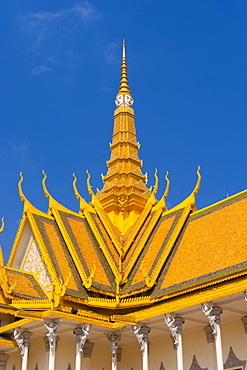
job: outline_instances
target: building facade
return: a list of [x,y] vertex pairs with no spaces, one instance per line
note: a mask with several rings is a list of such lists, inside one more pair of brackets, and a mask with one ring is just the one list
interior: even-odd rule
[[49,201],[48,213],[42,212],[29,202],[23,191],[23,177],[21,173],[18,186],[20,197],[23,202],[23,214],[8,262],[0,254],[0,314],[1,318],[0,337],[0,370],[68,370],[72,369],[79,370],[221,370],[225,369],[246,370],[247,350],[247,297],[245,292],[247,285],[247,239],[245,231],[247,216],[247,190],[200,210],[196,209],[196,195],[200,189],[201,177],[199,166],[196,173],[195,185],[190,195],[174,208],[168,209],[166,203],[170,185],[168,172],[166,176],[166,187],[160,200],[156,198],[159,182],[157,169],[154,174],[155,182],[151,188],[147,187],[148,177],[142,171],[142,163],[138,155],[140,145],[136,138],[133,103],[133,99],[128,82],[125,46],[123,41],[120,87],[115,100],[114,126],[107,172],[102,178],[103,187],[94,194],[89,171],[86,185],[92,201],[88,204],[77,190],[77,179],[75,175],[73,184],[74,192],[79,204],[79,213],[73,212],[55,200],[47,188],[47,177],[45,173],[42,183],[44,192]]

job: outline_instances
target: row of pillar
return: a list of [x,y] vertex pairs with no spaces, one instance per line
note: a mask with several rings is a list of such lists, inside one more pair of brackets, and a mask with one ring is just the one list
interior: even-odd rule
[[[209,302],[202,305],[202,310],[208,319],[209,325],[204,328],[207,338],[208,343],[215,343],[217,370],[223,370],[223,358],[221,338],[220,317],[223,311],[221,307],[213,307],[211,303]],[[183,370],[183,356],[182,333],[182,326],[184,323],[184,319],[180,317],[176,317],[171,313],[164,315],[165,322],[170,331],[177,357],[177,370]],[[46,348],[49,354],[48,370],[55,370],[55,358],[56,346],[59,339],[57,336],[57,328],[59,327],[59,323],[51,321],[53,322],[44,323],[44,325],[48,331],[45,338]],[[81,327],[75,328],[73,332],[76,337],[76,353],[75,370],[81,370],[82,363],[81,358],[85,344],[90,345],[91,352],[94,344],[87,341],[91,326],[92,325],[85,324]],[[142,354],[142,370],[148,370],[148,335],[151,329],[147,326],[133,325],[132,328],[140,347]],[[22,366],[21,370],[27,370],[29,344],[32,333],[27,331],[21,332],[19,328],[14,329],[14,338],[18,345],[22,359]],[[121,334],[118,333],[106,334],[106,336],[109,342],[112,355],[112,370],[117,370],[117,366],[119,350],[118,343],[121,339]],[[242,318],[242,321],[247,334],[247,316]],[[0,361],[0,370],[2,369]]]

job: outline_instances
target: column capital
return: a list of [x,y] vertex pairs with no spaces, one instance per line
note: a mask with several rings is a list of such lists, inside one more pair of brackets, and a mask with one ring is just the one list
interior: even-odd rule
[[113,358],[116,359],[117,349],[118,348],[117,344],[121,339],[121,334],[118,334],[115,333],[111,334],[106,334],[106,336],[110,344],[110,348],[112,353]]
[[24,347],[29,347],[30,343],[30,338],[33,333],[32,333],[28,331],[23,331],[25,332],[22,332],[23,341]]
[[182,323],[183,325],[185,321],[183,318],[179,317],[174,317],[174,315],[173,313],[169,313],[164,315],[165,322],[169,329],[171,333],[172,339],[173,339],[174,349],[178,349],[179,343],[179,335],[182,334]]
[[52,356],[56,355],[55,354],[55,351],[58,340],[57,335],[57,328],[59,327],[60,323],[58,322],[51,321],[49,322],[44,322],[44,325],[48,332],[46,335],[47,339],[48,338],[50,349]]
[[217,306],[215,306],[213,307],[211,302],[207,302],[203,304],[202,305],[202,310],[206,316],[208,320],[208,321],[212,328],[212,332],[215,337],[217,336],[217,325],[220,325],[220,316],[223,312],[223,309]]
[[91,325],[89,324],[85,324],[81,327],[78,327],[73,330],[73,334],[77,335],[76,336],[76,343],[79,344],[79,351],[82,352],[83,352],[83,349],[88,336],[91,328]]
[[135,335],[140,345],[142,353],[145,349],[145,345],[144,344],[148,342],[148,334],[150,333],[151,329],[148,327],[144,325],[144,326],[137,325],[133,325],[132,328]]

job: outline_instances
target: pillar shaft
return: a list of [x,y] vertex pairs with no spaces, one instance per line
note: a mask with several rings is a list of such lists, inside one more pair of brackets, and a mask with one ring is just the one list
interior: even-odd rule
[[85,344],[90,331],[91,325],[89,324],[84,324],[82,327],[78,327],[73,330],[73,334],[77,335],[76,336],[76,353],[75,366],[75,370],[81,370],[81,366],[82,360],[81,356],[83,352],[84,346]]

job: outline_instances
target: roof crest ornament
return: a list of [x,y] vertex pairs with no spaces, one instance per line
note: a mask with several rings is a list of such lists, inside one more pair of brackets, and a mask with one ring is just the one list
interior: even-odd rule
[[166,187],[165,191],[163,195],[157,204],[153,209],[153,211],[158,209],[161,208],[162,208],[163,211],[165,211],[167,210],[166,203],[166,198],[168,197],[170,186],[170,181],[168,177],[169,172],[167,171],[166,170],[166,174],[164,178],[165,178],[166,182]]
[[2,222],[0,229],[0,233],[2,233],[4,229],[5,223],[4,221],[4,217],[1,218],[1,224]]
[[75,197],[79,200],[79,204],[80,212],[83,213],[85,209],[88,209],[89,211],[93,211],[93,209],[91,207],[80,194],[77,188],[76,182],[77,184],[77,178],[74,172],[72,175],[74,178],[73,182],[73,186]]
[[197,209],[196,208],[196,195],[200,189],[201,182],[201,178],[200,167],[199,165],[196,172],[197,174],[197,181],[195,186],[192,192],[186,199],[176,206],[169,211],[175,211],[175,210],[183,208],[189,206],[194,213]]
[[[44,194],[48,199],[49,203],[48,206],[50,215],[52,212],[52,208],[54,208],[67,212],[68,210],[67,208],[62,205],[52,197],[48,190],[46,186],[46,182],[47,176],[44,170],[42,170],[42,173],[44,176],[42,180],[42,185]],[[73,212],[71,211],[69,210],[69,212]]]
[[18,188],[19,196],[21,200],[24,204],[24,213],[31,212],[37,214],[44,215],[42,216],[46,215],[45,213],[41,211],[31,204],[29,200],[28,200],[24,194],[22,187],[22,183],[24,179],[22,172],[20,172],[20,179],[18,183]]

